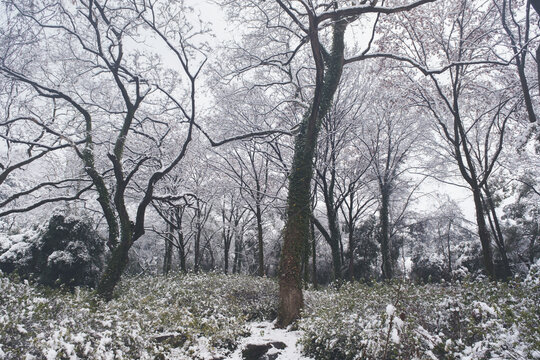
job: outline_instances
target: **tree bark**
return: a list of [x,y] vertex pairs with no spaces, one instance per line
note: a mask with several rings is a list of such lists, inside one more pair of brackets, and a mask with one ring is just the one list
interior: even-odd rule
[[303,277],[304,289],[306,290],[308,289],[309,279],[309,262],[310,242],[311,236],[309,236],[304,244],[302,261]]
[[485,269],[487,274],[491,279],[495,279],[495,275],[493,261],[493,255],[492,251],[489,231],[486,224],[484,216],[484,210],[481,197],[481,190],[477,188],[473,190],[473,197],[475,205],[476,218],[478,227],[478,231],[482,247],[482,251]]
[[163,266],[163,274],[166,275],[170,272],[172,266],[173,244],[173,229],[171,224],[173,220],[172,214],[170,218],[171,223],[167,223],[167,232],[165,240],[165,250]]
[[229,252],[230,250],[227,246],[224,251],[224,274],[228,274],[229,262]]
[[310,111],[304,116],[296,141],[290,177],[287,207],[287,220],[284,233],[284,241],[280,263],[279,287],[280,303],[278,313],[277,327],[286,327],[299,317],[303,302],[301,271],[301,258],[303,245],[309,235],[311,181],[313,173],[312,163],[322,117],[326,115],[331,105],[334,94],[341,78],[344,60],[344,35],[347,24],[345,20],[336,21],[333,26],[333,38],[332,51],[327,62],[327,69],[325,74],[323,55],[318,36],[317,22],[315,18],[310,17],[309,37],[317,71],[315,91]]
[[[354,227],[351,220],[349,223],[348,231],[349,229],[349,234],[348,238],[349,242],[348,247],[349,245],[349,256],[348,273],[348,277],[349,281],[353,281],[355,279],[354,276],[354,250],[355,246],[354,241]],[[351,208],[352,210],[352,205]]]
[[393,263],[391,255],[391,243],[389,227],[389,211],[390,191],[386,185],[381,184],[381,198],[380,221],[380,238],[382,258],[382,262],[381,266],[382,272],[382,279],[388,280],[393,278]]
[[128,260],[129,249],[131,248],[132,242],[130,239],[125,238],[121,238],[119,245],[115,248],[113,250],[105,271],[100,280],[97,289],[97,293],[106,301],[110,301],[113,297],[113,292],[116,285],[119,281],[127,264]]
[[312,244],[312,278],[313,288],[316,289],[318,288],[317,274],[316,247],[316,241],[314,225],[313,221],[310,221],[311,238]]
[[[537,72],[538,74],[538,80],[539,78],[540,79],[540,44],[536,50]],[[540,16],[540,0],[530,0],[530,2],[537,14]],[[539,79],[539,83],[538,84],[540,90],[540,80]]]
[[257,202],[256,207],[257,234],[258,242],[258,275],[262,277],[265,273],[264,272],[264,246],[263,237],[262,216],[261,207],[259,202]]
[[507,279],[511,277],[512,273],[510,265],[507,254],[506,245],[505,246],[504,236],[502,232],[496,211],[491,192],[489,187],[486,182],[483,188],[486,198],[485,205],[490,225],[495,241],[495,243],[500,253],[503,264],[504,270],[503,279]]
[[187,272],[186,263],[186,256],[184,238],[183,232],[180,229],[178,232],[179,242],[179,246],[178,250],[179,250],[180,269],[183,273]]

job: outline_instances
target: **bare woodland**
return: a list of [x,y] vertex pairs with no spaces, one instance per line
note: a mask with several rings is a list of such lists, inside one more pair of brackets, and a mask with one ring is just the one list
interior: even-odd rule
[[539,259],[540,134],[538,130],[540,54],[539,1],[518,0],[369,0],[349,1],[265,0],[216,0],[212,6],[223,11],[226,34],[217,34],[208,9],[194,1],[144,0],[102,1],[98,0],[5,0],[0,3],[0,224],[5,234],[15,234],[48,221],[54,212],[88,220],[106,244],[106,259],[96,287],[97,296],[110,301],[123,275],[136,273],[213,272],[276,277],[279,284],[278,327],[286,327],[300,318],[304,303],[303,288],[357,281],[389,281],[398,277],[424,281],[452,281],[465,273],[498,282],[524,276]]

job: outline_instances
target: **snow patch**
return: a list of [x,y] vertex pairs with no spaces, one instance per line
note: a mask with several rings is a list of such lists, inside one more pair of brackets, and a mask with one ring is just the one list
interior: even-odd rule
[[396,309],[392,304],[388,304],[386,307],[386,313],[389,317],[393,316],[393,313],[394,315]]
[[254,322],[249,325],[251,336],[242,339],[237,350],[226,360],[242,360],[242,352],[248,344],[264,344],[276,342],[281,342],[285,344],[286,348],[282,350],[271,348],[267,354],[278,354],[276,360],[314,360],[303,355],[302,346],[298,344],[298,341],[304,333],[300,331],[290,331],[286,329],[281,329],[275,328],[275,323],[266,321],[261,322]]

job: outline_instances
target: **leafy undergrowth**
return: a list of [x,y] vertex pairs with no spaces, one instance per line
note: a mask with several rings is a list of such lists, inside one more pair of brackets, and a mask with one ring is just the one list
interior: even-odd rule
[[197,275],[128,278],[122,281],[118,289],[118,297],[109,303],[95,302],[95,297],[90,291],[78,289],[73,293],[36,286],[0,275],[0,359],[151,359],[169,358],[174,350],[174,358],[196,359],[204,346],[204,351],[227,354],[234,350],[240,337],[248,336],[246,324],[249,320],[274,318],[277,302],[277,286],[272,280],[242,276],[226,276],[213,274]]
[[[277,284],[273,280],[243,276],[229,276],[210,274],[127,278],[121,282],[115,299],[108,303],[96,301],[92,292],[77,288],[74,293],[59,289],[53,290],[0,275],[0,359],[208,359],[231,355],[243,337],[249,336],[249,322],[275,318],[277,303]],[[377,284],[370,286],[357,283],[344,285],[338,290],[307,291],[304,318],[298,324],[300,341],[306,354],[315,359],[531,359],[540,358],[540,265],[525,281],[504,283],[477,282],[436,285],[416,285],[408,283]]]
[[526,281],[503,283],[480,282],[440,285],[415,285],[408,283],[378,284],[370,286],[357,283],[344,285],[338,290],[327,290],[323,292],[309,292],[306,297],[306,309],[298,327],[305,332],[301,342],[307,354],[317,359],[459,359],[463,360],[482,359],[540,359],[540,291],[539,272],[532,271]]

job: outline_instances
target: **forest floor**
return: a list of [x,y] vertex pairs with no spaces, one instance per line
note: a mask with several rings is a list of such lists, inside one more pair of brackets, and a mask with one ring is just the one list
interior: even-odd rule
[[39,359],[196,359],[200,360],[279,359],[351,359],[540,359],[540,266],[535,266],[526,279],[504,283],[495,283],[487,281],[465,281],[453,283],[420,285],[401,281],[369,284],[351,283],[305,292],[305,306],[302,319],[290,330],[275,329],[272,322],[276,318],[277,300],[277,283],[271,279],[245,276],[213,274],[127,277],[119,285],[115,299],[107,303],[97,300],[93,292],[86,289],[52,289],[0,274],[0,360]]

